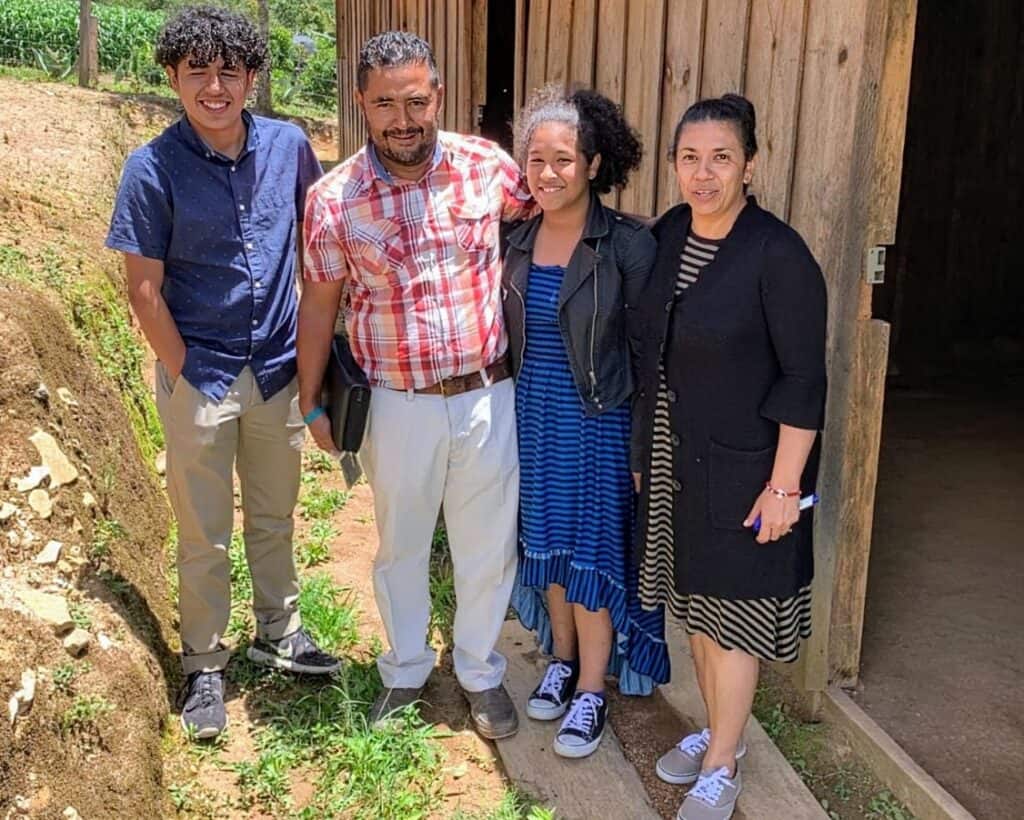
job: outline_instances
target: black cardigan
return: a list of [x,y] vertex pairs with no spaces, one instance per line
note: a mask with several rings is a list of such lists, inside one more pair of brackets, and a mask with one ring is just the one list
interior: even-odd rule
[[[648,474],[659,359],[664,355],[669,393],[673,451],[675,580],[678,592],[729,598],[789,597],[813,577],[812,515],[805,512],[789,536],[762,546],[741,523],[772,472],[780,424],[818,430],[823,424],[826,387],[825,356],[827,299],[822,273],[799,234],[750,199],[712,261],[677,301],[673,296],[680,260],[691,219],[689,206],[671,208],[653,227],[660,248],[650,284],[639,307],[643,335],[638,398],[634,405],[632,468],[645,474],[640,503],[637,556],[644,555],[648,503]],[[815,491],[819,446],[817,441],[801,480],[803,494]]]

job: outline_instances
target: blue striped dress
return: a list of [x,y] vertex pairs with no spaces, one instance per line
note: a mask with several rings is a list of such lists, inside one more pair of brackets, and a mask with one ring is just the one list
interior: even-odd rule
[[520,561],[511,603],[524,627],[536,631],[544,652],[551,653],[552,635],[544,591],[552,582],[565,588],[567,601],[583,604],[591,612],[607,607],[616,633],[608,672],[618,677],[620,691],[626,694],[649,694],[656,684],[669,680],[669,659],[664,637],[664,610],[646,611],[640,605],[637,574],[630,554],[635,504],[629,464],[630,410],[628,402],[597,417],[586,418],[558,326],[558,296],[564,272],[563,267],[531,265],[525,305],[525,351],[516,389],[520,466]]

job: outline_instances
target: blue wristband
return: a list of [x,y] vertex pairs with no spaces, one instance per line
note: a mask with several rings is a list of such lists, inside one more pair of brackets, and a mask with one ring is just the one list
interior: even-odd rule
[[322,406],[317,406],[302,418],[305,425],[309,425],[318,418],[325,413],[325,408]]

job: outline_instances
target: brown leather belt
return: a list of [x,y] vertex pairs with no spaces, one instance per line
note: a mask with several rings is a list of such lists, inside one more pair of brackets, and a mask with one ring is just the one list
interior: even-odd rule
[[465,375],[449,377],[436,384],[423,388],[417,388],[414,392],[424,394],[442,395],[448,397],[479,389],[511,377],[511,365],[507,356],[503,356],[486,367],[483,372],[486,376],[486,381],[480,370]]

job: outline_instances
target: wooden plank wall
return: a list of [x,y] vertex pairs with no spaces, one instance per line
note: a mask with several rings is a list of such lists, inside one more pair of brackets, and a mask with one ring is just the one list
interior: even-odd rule
[[392,28],[416,32],[431,44],[446,93],[441,125],[444,129],[465,132],[476,131],[475,114],[477,105],[484,103],[486,88],[486,0],[336,0],[338,51],[339,101],[339,154],[344,159],[365,144],[366,136],[362,115],[352,96],[355,85],[359,50],[364,41],[376,33]]
[[367,38],[390,27],[394,3],[388,0],[337,0],[336,7],[337,42],[339,135],[339,158],[344,159],[359,149],[366,142],[366,133],[362,114],[354,99],[359,50]]
[[731,92],[746,93],[757,107],[761,148],[754,190],[764,205],[786,219],[797,155],[796,138],[805,42],[805,26],[810,0],[519,0],[527,17],[517,55],[519,105],[530,90],[551,82],[574,86],[594,87],[622,105],[629,121],[644,137],[645,162],[623,193],[609,198],[610,203],[640,214],[657,214],[678,200],[676,184],[667,155],[676,123],[687,107],[699,98]]

